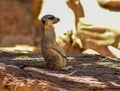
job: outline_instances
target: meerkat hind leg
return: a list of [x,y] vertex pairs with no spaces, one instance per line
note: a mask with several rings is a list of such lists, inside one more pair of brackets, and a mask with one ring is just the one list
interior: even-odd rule
[[[55,50],[53,49],[51,49],[51,52],[52,54],[58,56],[54,58],[58,58],[56,59],[57,60],[53,62],[56,63],[54,65],[56,69],[61,70],[68,71],[66,70],[71,70],[75,69],[71,66],[66,66],[67,62],[66,58],[65,58]],[[53,58],[55,57],[51,57]]]

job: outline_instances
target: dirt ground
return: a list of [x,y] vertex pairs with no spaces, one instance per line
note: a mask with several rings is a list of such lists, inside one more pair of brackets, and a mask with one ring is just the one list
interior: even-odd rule
[[112,58],[104,56],[98,55],[78,54],[67,54],[68,64],[69,65],[73,66],[74,68],[73,70],[65,71],[59,71],[46,69],[42,68],[28,67],[24,66],[27,64],[36,64],[44,61],[41,54],[39,53],[27,53],[29,54],[23,53],[13,53],[1,52],[0,55],[0,91],[120,91],[120,60],[116,60]]

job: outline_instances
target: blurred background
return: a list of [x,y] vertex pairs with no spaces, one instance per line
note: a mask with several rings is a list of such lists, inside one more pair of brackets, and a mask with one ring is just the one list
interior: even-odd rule
[[46,14],[52,14],[61,19],[59,23],[55,25],[55,29],[57,36],[57,41],[64,49],[66,53],[80,53],[97,54],[104,55],[120,59],[120,0],[1,0],[0,3],[0,48],[1,52],[3,51],[30,52],[36,51],[40,51],[40,44],[42,33],[40,22],[40,18]]

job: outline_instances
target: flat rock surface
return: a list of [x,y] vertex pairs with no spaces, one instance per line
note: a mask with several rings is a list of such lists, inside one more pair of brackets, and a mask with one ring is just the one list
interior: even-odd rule
[[120,91],[120,60],[116,60],[108,57],[99,55],[79,54],[68,54],[67,57],[68,61],[68,65],[70,65],[74,67],[74,69],[73,70],[65,71],[59,71],[46,69],[42,68],[28,67],[23,67],[27,64],[33,64],[41,62],[44,60],[41,55],[40,53],[31,53],[27,54],[21,53],[13,53],[1,52],[0,55],[0,91],[11,91],[15,90],[16,91]]

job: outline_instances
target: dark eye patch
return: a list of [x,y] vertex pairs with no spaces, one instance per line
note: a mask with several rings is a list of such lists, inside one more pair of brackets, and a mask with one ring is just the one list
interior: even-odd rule
[[47,18],[51,20],[52,20],[56,18],[52,16],[52,17]]

